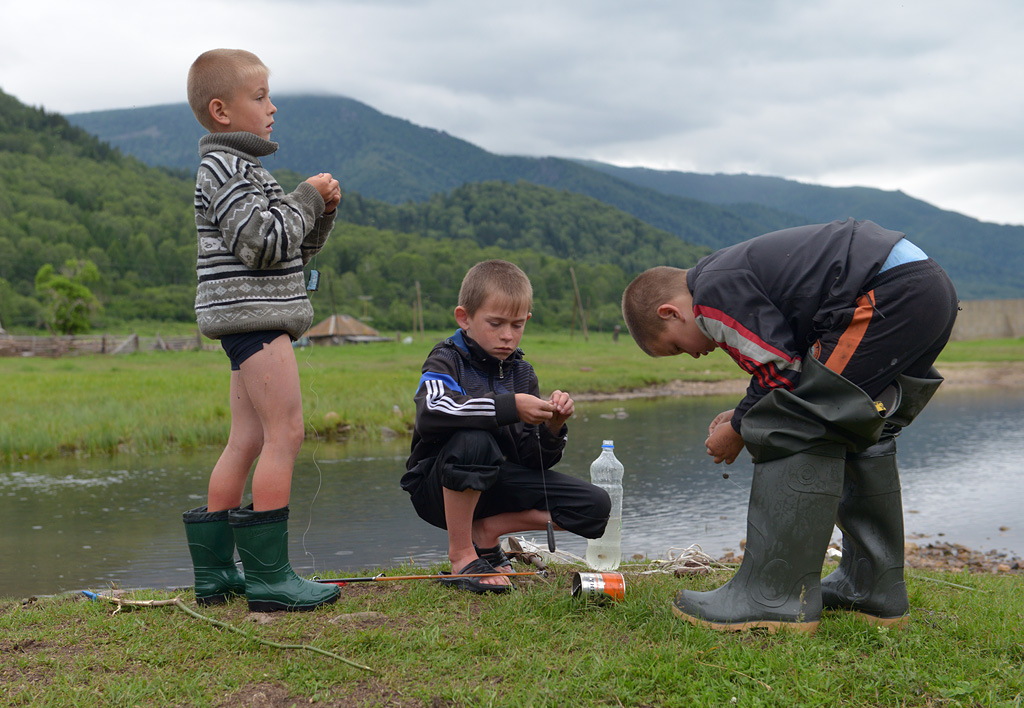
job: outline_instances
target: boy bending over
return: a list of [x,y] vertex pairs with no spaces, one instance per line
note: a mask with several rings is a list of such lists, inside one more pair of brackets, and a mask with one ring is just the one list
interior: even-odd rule
[[[768,233],[709,255],[688,270],[660,267],[643,272],[623,294],[623,316],[640,349],[655,357],[688,354],[696,358],[722,347],[751,378],[745,398],[711,422],[705,448],[716,462],[732,463],[745,446],[755,462],[748,513],[747,543],[740,569],[729,583],[711,592],[680,591],[673,602],[674,613],[692,623],[728,631],[751,628],[816,630],[823,609],[852,610],[875,625],[905,624],[909,606],[903,574],[904,531],[895,437],[922,410],[942,380],[932,365],[949,338],[959,306],[953,285],[942,268],[898,232],[853,219]],[[843,531],[843,556],[839,568],[822,581],[819,575],[834,523]]]

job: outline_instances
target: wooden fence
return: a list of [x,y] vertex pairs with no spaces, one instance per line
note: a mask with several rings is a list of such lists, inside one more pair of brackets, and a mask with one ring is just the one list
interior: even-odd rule
[[0,356],[36,356],[55,357],[80,354],[119,354],[143,351],[174,351],[197,350],[203,347],[203,340],[198,334],[190,337],[141,337],[137,335],[93,335],[71,336],[22,336],[0,335]]

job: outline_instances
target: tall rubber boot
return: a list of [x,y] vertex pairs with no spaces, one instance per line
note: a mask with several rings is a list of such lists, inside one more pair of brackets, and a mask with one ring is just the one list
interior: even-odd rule
[[255,511],[250,507],[230,511],[230,522],[245,572],[245,592],[249,609],[254,612],[293,611],[309,611],[323,605],[335,602],[340,595],[340,586],[309,581],[298,576],[291,567],[288,557],[288,542],[287,521],[289,517],[289,507],[266,511]]
[[202,606],[224,604],[231,595],[245,595],[245,580],[234,561],[235,539],[228,519],[230,514],[227,510],[211,512],[204,506],[184,512],[182,516],[194,571],[196,603]]
[[[782,628],[811,633],[817,629],[822,609],[820,582],[823,559],[831,536],[843,478],[843,457],[798,453],[755,465],[747,521],[747,541],[741,565],[734,577],[722,587],[709,592],[679,591],[673,603],[673,613],[694,624],[720,630],[739,631],[763,627],[773,633]],[[835,445],[831,452],[841,456],[846,449]]]
[[885,429],[878,443],[861,452],[848,454],[843,496],[839,505],[837,523],[843,534],[843,556],[838,568],[822,580],[822,596],[825,609],[852,610],[862,619],[874,625],[904,627],[908,622],[909,605],[904,577],[904,524],[901,493],[896,456],[896,436],[922,411],[943,380],[934,366],[923,379],[900,374],[894,384],[897,394],[893,410],[887,412]]
[[844,488],[837,515],[837,524],[843,533],[842,558],[839,567],[821,581],[823,607],[830,610],[852,610],[863,620],[879,626],[905,626],[908,621],[909,604],[904,576],[904,526],[901,491],[896,461],[896,445],[894,436],[886,435],[874,446],[860,453],[848,455],[846,462]]

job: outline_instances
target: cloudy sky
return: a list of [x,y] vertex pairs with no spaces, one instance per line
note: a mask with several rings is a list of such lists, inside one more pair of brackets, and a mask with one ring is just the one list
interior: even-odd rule
[[115,0],[28,2],[3,2],[3,38],[0,42],[0,89],[27,104],[62,113],[184,102],[187,66],[203,50],[220,46],[245,48],[257,53],[272,70],[271,94],[315,92],[350,96],[388,114],[461,137],[495,153],[589,158],[624,165],[691,171],[772,175],[832,186],[858,185],[900,190],[944,208],[992,222],[1024,224],[1024,98],[1022,87],[1024,3],[1014,0],[520,0],[508,4],[479,0],[178,0],[170,4]]

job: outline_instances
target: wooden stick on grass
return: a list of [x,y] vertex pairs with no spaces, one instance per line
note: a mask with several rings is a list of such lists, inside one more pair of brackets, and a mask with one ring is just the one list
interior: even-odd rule
[[365,671],[376,672],[371,668],[353,661],[331,652],[308,645],[300,644],[284,644],[275,642],[252,635],[227,623],[205,616],[191,609],[177,597],[167,600],[128,600],[107,595],[87,593],[90,598],[107,600],[117,605],[116,613],[120,611],[123,606],[140,607],[149,607],[172,606],[191,616],[214,625],[231,631],[262,644],[281,649],[293,649],[306,650],[324,655]]

